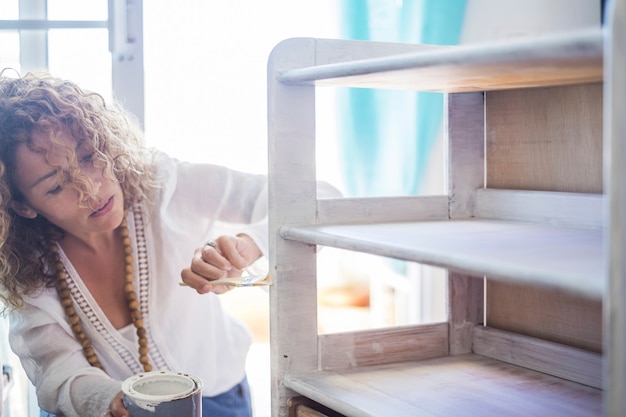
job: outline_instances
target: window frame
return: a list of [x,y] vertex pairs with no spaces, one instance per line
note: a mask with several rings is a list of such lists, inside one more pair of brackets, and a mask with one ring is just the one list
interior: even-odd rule
[[143,127],[144,120],[144,84],[143,29],[143,0],[101,0],[108,3],[108,20],[48,20],[47,11],[47,0],[19,0],[19,18],[15,20],[0,20],[0,30],[11,30],[19,32],[20,52],[20,65],[24,72],[35,69],[49,68],[48,29],[80,29],[103,28],[109,31],[109,51],[111,55],[113,96],[122,103],[128,111],[135,115]]

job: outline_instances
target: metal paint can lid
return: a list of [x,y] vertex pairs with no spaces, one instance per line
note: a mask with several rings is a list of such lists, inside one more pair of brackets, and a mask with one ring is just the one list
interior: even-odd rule
[[153,403],[156,402],[165,402],[188,397],[202,388],[202,383],[200,379],[187,373],[167,371],[154,371],[135,375],[125,380],[122,384],[122,389],[123,393],[136,401]]

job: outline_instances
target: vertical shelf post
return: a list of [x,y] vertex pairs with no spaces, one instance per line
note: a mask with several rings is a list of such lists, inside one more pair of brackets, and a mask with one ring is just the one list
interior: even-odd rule
[[609,3],[607,33],[605,37],[604,69],[605,73],[604,95],[605,191],[608,195],[608,224],[605,229],[608,235],[606,243],[610,249],[607,256],[609,285],[604,304],[605,332],[605,362],[604,366],[605,416],[616,417],[626,415],[626,347],[626,206],[626,112],[626,0],[616,0]]
[[[484,128],[485,124],[484,93],[455,93],[446,95],[444,113],[444,128],[446,136],[448,170],[449,216],[452,219],[473,217],[475,191],[484,187],[485,175],[485,159]],[[449,351],[451,355],[470,353],[472,344],[472,330],[475,325],[482,322],[484,307],[484,280],[448,271],[448,297]]]
[[280,235],[280,226],[298,224],[314,224],[316,219],[315,124],[315,86],[289,86],[282,84],[278,78],[281,71],[296,67],[302,67],[314,64],[315,42],[311,39],[290,39],[277,45],[270,56],[268,64],[268,80],[269,210],[269,240],[271,251],[269,255],[270,270],[275,284],[270,287],[270,336],[272,341],[270,351],[272,375],[272,416],[286,416],[288,399],[295,394],[284,387],[283,381],[286,374],[291,371],[316,369],[318,359],[316,265],[315,246],[302,243],[285,241]]

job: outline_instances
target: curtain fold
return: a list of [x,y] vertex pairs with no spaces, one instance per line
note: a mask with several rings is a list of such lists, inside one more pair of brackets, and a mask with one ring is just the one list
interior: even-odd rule
[[[422,92],[360,89],[340,89],[337,94],[338,112],[338,124],[345,190],[347,196],[417,195],[435,145],[441,133],[443,109],[443,94]],[[467,0],[341,0],[340,13],[341,35],[344,39],[423,44],[453,45],[459,43]]]

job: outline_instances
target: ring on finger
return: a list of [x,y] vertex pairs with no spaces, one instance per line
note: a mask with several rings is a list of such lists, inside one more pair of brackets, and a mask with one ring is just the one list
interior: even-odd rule
[[209,246],[213,248],[217,248],[217,245],[215,241],[211,240],[211,241],[206,242],[205,246]]

